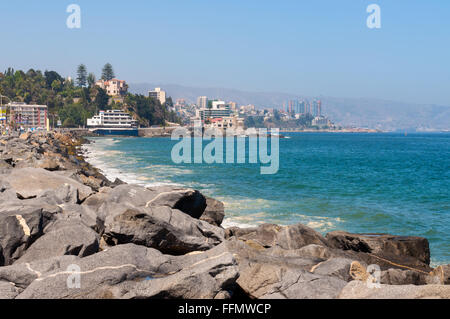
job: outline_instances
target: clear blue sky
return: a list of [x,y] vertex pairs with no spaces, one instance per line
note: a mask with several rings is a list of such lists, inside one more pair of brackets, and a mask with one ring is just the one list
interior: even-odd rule
[[[65,76],[74,76],[77,65],[83,63],[98,76],[104,63],[111,62],[118,77],[132,83],[146,82],[171,83],[201,87],[223,87],[254,91],[277,91],[308,95],[321,95],[341,97],[372,97],[404,101],[450,105],[450,0],[421,1],[417,0],[311,0],[275,1],[253,0],[197,0],[131,1],[78,0],[30,1],[16,0],[0,2],[0,71],[10,66],[19,69],[53,69]],[[82,28],[77,30],[66,28],[66,7],[73,2],[81,6]],[[380,4],[382,28],[378,30],[366,28],[366,7],[372,3]]]

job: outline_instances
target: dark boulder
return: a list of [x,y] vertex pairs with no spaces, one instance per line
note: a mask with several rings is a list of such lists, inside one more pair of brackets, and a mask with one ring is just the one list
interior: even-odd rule
[[421,270],[428,271],[432,270],[429,266],[430,260],[430,252],[428,240],[422,237],[404,236],[398,236],[386,234],[355,234],[339,231],[327,233],[326,237],[331,247],[344,250],[349,250],[366,253],[370,255],[379,262],[376,262],[381,265],[391,264],[391,266],[395,264],[407,267],[414,267]]
[[[3,291],[0,287],[0,299],[12,299],[20,293],[34,281],[42,276],[43,274],[48,273],[60,268],[65,269],[70,265],[76,263],[79,258],[75,256],[61,256],[27,263],[23,263],[2,267],[0,267],[0,282],[6,283],[17,288],[13,290],[7,289]],[[8,285],[3,287],[8,288]]]
[[381,276],[380,281],[381,284],[396,285],[425,285],[429,275],[419,272],[411,270],[406,270],[396,269],[392,268],[381,272]]
[[241,228],[234,227],[227,229],[227,237],[235,237],[241,240],[252,240],[267,248],[277,246],[288,250],[301,248],[310,244],[314,244],[326,246],[328,241],[319,233],[305,225],[299,224],[288,226],[280,226],[272,224],[264,224],[260,226],[251,228]]
[[222,224],[225,214],[224,204],[221,202],[212,198],[208,197],[206,197],[206,208],[202,214],[200,218],[200,219],[209,223],[216,226],[220,226]]
[[[138,207],[157,207],[166,206],[175,209],[177,209],[195,218],[200,218],[206,207],[206,200],[203,195],[197,191],[190,189],[168,186],[148,188],[136,185],[122,184],[111,189],[105,194],[99,195],[92,199],[97,207],[106,202],[110,204],[112,203],[119,204],[126,203]],[[90,201],[87,204],[93,205]]]
[[44,233],[44,227],[55,217],[50,213],[46,212],[43,208],[16,206],[11,206],[6,209],[4,208],[0,209],[0,242],[3,264],[9,265],[22,256],[30,245]]
[[97,233],[85,225],[73,223],[66,226],[55,229],[45,234],[36,240],[26,251],[21,258],[16,261],[16,263],[24,263],[38,260],[67,255],[74,255],[80,257],[85,257],[97,253],[99,249],[99,237]]
[[224,241],[224,231],[220,228],[211,225],[207,223],[193,218],[185,214],[178,210],[167,207],[146,207],[134,208],[129,206],[119,205],[115,205],[114,209],[108,210],[108,214],[105,219],[105,224],[104,239],[108,244],[113,245],[129,243],[133,243],[157,249],[164,253],[179,255],[194,251],[208,250]]

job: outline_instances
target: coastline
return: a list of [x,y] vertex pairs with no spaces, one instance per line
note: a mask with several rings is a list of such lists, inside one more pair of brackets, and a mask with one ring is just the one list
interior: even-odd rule
[[[75,296],[101,298],[106,294],[114,298],[149,297],[167,296],[174,298],[231,298],[244,295],[248,298],[365,298],[377,297],[366,290],[365,281],[371,276],[366,268],[374,263],[380,267],[381,289],[394,296],[398,287],[409,287],[402,290],[400,297],[413,298],[427,291],[429,297],[450,298],[449,265],[431,268],[428,242],[425,238],[377,234],[352,234],[336,230],[323,236],[311,228],[300,224],[287,226],[267,224],[245,229],[234,227],[224,229],[221,225],[225,214],[223,203],[203,195],[197,191],[174,185],[154,185],[146,187],[127,184],[118,179],[110,181],[80,153],[82,145],[90,142],[74,133],[60,134],[26,135],[17,138],[1,138],[0,172],[2,176],[0,216],[6,222],[21,226],[25,235],[15,239],[18,250],[10,251],[8,246],[0,246],[0,272],[19,272],[25,260],[32,264],[43,258],[61,261],[71,256],[84,267],[82,271],[95,271],[107,259],[111,267],[121,267],[126,259],[136,269],[124,268],[119,274],[108,271],[103,275],[122,279],[115,285],[105,284],[103,277],[98,276],[80,292],[67,291],[65,287],[52,291],[45,291],[47,281],[32,276],[25,286],[7,289],[0,285],[0,297],[31,298],[43,293],[47,297]],[[78,228],[89,235],[65,239],[73,246],[74,242],[81,241],[82,250],[70,251],[55,246],[69,244],[50,240],[63,230]],[[172,260],[175,269],[150,268],[136,259],[140,251]],[[130,281],[125,278],[132,272],[136,278],[155,276],[161,285],[143,281]],[[202,283],[195,289],[189,280],[192,276]],[[209,277],[207,269],[215,269],[222,275]],[[46,179],[47,183],[26,183],[30,179]],[[41,226],[30,227],[38,214]],[[127,286],[128,294],[122,294],[119,288]],[[185,267],[193,267],[189,272],[183,273]],[[66,278],[50,277],[57,281]],[[187,294],[181,287],[190,288]],[[6,232],[1,237],[12,236]]]

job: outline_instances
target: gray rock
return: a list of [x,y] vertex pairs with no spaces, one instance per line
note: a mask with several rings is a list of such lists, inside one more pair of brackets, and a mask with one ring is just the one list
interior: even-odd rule
[[102,233],[104,228],[103,221],[99,220],[95,211],[88,206],[83,205],[71,204],[66,204],[59,205],[62,211],[61,214],[56,215],[56,220],[45,229],[45,233],[54,228],[60,227],[60,225],[69,225],[73,223],[80,223],[94,230],[99,233]]
[[209,223],[216,226],[220,226],[221,225],[224,218],[225,214],[224,204],[221,202],[212,198],[208,197],[206,197],[206,208],[200,218],[200,219]]
[[78,178],[81,183],[92,188],[93,189],[97,191],[102,187],[103,181],[99,179],[94,177],[95,176],[90,176],[88,177],[82,174],[78,174]]
[[202,299],[225,298],[231,297],[230,291],[234,288],[236,280],[239,277],[238,268],[232,254],[228,252],[224,243],[208,251],[201,253],[197,252],[193,254],[183,256],[173,257],[171,262],[179,264],[180,270],[169,276],[162,278],[155,277],[136,283],[127,282],[114,288],[114,294],[121,298],[149,298],[166,299],[170,298],[183,299]]
[[56,172],[52,172],[39,168],[23,168],[21,169],[15,169],[8,175],[0,177],[9,183],[16,193],[22,198],[31,198],[39,196],[49,190],[57,190],[67,184],[72,186],[78,190],[78,198],[81,202],[87,197],[93,193],[92,189],[60,174]]
[[227,237],[235,237],[242,240],[252,240],[267,248],[277,246],[287,250],[298,249],[311,244],[314,244],[326,246],[327,242],[321,234],[310,228],[304,225],[300,224],[288,226],[280,226],[272,224],[264,224],[258,227],[241,229],[234,227],[227,229]]
[[299,249],[298,254],[305,257],[316,258],[323,259],[325,260],[330,258],[333,254],[332,249],[329,248],[321,245],[314,244],[310,244]]
[[346,284],[347,282],[334,277],[321,276],[312,274],[305,272],[294,272],[293,271],[282,274],[282,284],[279,286],[273,287],[273,289],[260,298],[262,299],[335,299]]
[[341,299],[450,299],[450,285],[425,285],[421,286],[411,285],[385,285],[381,284],[380,288],[370,287],[364,282],[354,280],[346,285],[338,296]]
[[106,217],[104,239],[109,244],[116,244],[133,243],[157,249],[164,253],[175,254],[184,254],[189,252],[207,250],[221,243],[224,239],[224,231],[220,228],[211,225],[207,223],[193,218],[185,214],[178,210],[167,207],[136,208],[132,208],[125,206],[115,205],[115,212]]
[[13,299],[18,295],[20,294],[22,290],[15,286],[14,283],[4,281],[0,281],[0,299]]
[[226,242],[228,248],[234,255],[238,263],[240,276],[237,281],[237,283],[244,293],[251,298],[280,298],[297,299],[320,298],[335,298],[346,283],[345,281],[335,277],[313,274],[309,272],[313,267],[323,260],[299,257],[295,252],[269,249],[265,249],[262,245],[258,247],[254,242],[249,241],[245,242],[232,238]]
[[52,299],[69,298],[193,298],[211,298],[220,294],[225,289],[233,285],[238,274],[234,258],[220,246],[205,252],[192,254],[184,256],[170,256],[161,254],[158,250],[130,244],[113,247],[105,251],[75,261],[80,271],[80,287],[70,288],[67,283],[73,273],[68,272],[64,266],[49,272],[43,273],[40,277],[32,282],[17,298],[21,299],[40,298]]
[[16,287],[22,290],[29,286],[34,280],[40,278],[44,274],[49,273],[57,269],[66,269],[71,264],[76,263],[79,258],[75,256],[65,256],[52,258],[26,263],[15,264],[10,266],[0,267],[0,281],[12,283]]
[[18,203],[19,201],[19,200],[15,191],[11,189],[5,189],[1,192],[0,193],[0,206],[5,206],[6,203],[11,204],[14,202]]
[[112,190],[112,188],[104,187],[99,190],[99,192],[93,194],[87,198],[85,200],[82,204],[82,206],[88,206],[94,210],[98,210],[103,204],[107,202],[109,197],[108,193]]
[[22,256],[27,248],[37,239],[43,234],[43,230],[45,227],[53,218],[52,214],[45,212],[43,208],[16,206],[11,205],[8,209],[0,209],[0,243],[2,255],[2,259],[5,265],[9,265]]
[[60,166],[56,159],[52,158],[44,158],[44,159],[37,161],[33,167],[47,169],[45,170],[52,171],[56,171],[60,169]]
[[24,263],[44,259],[66,255],[74,255],[80,257],[88,256],[98,252],[99,248],[99,237],[97,233],[86,226],[77,224],[73,224],[65,227],[62,227],[49,232],[39,238],[28,248],[24,254],[16,263]]
[[[350,250],[367,253],[379,257],[377,263],[381,265],[391,265],[389,268],[394,264],[399,264],[403,266],[413,267],[425,271],[432,271],[429,266],[430,260],[430,253],[428,240],[422,237],[404,236],[399,236],[384,234],[355,234],[339,231],[327,233],[326,237],[331,247],[346,250]],[[390,262],[386,264],[386,260]]]
[[426,282],[428,275],[415,271],[411,270],[389,269],[381,272],[380,283],[390,285],[422,285],[426,284]]
[[155,207],[166,206],[171,208],[180,210],[185,213],[195,218],[199,218],[205,209],[206,207],[206,198],[197,191],[176,187],[167,186],[150,188],[146,188],[136,185],[123,184],[115,187],[107,192],[106,194],[98,195],[89,200],[88,204],[92,206],[94,205],[98,207],[105,203],[114,204],[119,204],[128,203],[136,207]]
[[48,190],[43,193],[38,197],[45,199],[50,203],[54,203],[59,205],[64,203],[77,204],[79,195],[78,194],[78,189],[69,184],[65,184],[54,190]]
[[311,271],[312,273],[325,276],[330,276],[338,278],[348,282],[352,280],[350,273],[350,266],[354,260],[345,258],[332,258],[320,263],[312,268]]

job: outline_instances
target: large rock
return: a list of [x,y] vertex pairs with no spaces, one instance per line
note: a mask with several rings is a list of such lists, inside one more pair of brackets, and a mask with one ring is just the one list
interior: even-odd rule
[[41,198],[49,203],[59,205],[67,203],[72,204],[77,204],[79,200],[79,196],[78,189],[74,186],[69,184],[65,184],[60,187],[54,190],[48,190],[40,194],[38,198]]
[[356,280],[347,284],[343,289],[339,295],[339,299],[450,299],[450,285],[425,285],[421,286],[411,285],[385,285],[381,284],[379,288],[367,285],[365,282],[357,281]]
[[51,172],[40,168],[23,168],[12,170],[10,174],[0,177],[10,184],[12,189],[22,198],[30,198],[37,197],[50,190],[56,191],[65,185],[70,185],[78,190],[78,197],[79,201],[83,201],[88,196],[93,193],[92,189],[70,178],[64,176],[55,172]]
[[186,255],[172,258],[172,262],[179,265],[180,270],[166,277],[161,278],[153,277],[138,283],[128,282],[113,288],[113,294],[121,298],[155,298],[159,299],[163,298],[192,299],[202,299],[225,298],[231,297],[235,288],[236,279],[239,277],[238,268],[232,254],[228,252],[225,244],[222,244],[210,250],[202,253],[197,252]]
[[44,228],[54,217],[53,215],[42,208],[17,206],[12,205],[7,208],[0,208],[0,251],[2,255],[1,259],[5,265],[9,265],[21,257],[29,246],[44,233]]
[[[234,257],[221,247],[217,247],[206,252],[191,254],[184,256],[175,256],[163,255],[158,250],[130,244],[113,247],[105,251],[77,260],[75,264],[79,267],[80,273],[68,272],[65,266],[43,273],[29,285],[18,297],[19,299],[42,298],[49,299],[72,298],[204,298],[211,298],[222,295],[228,288],[232,287],[238,275]],[[66,283],[75,275],[80,274],[80,286],[70,286]]]
[[75,256],[60,256],[62,257],[51,258],[28,263],[15,264],[10,266],[0,267],[0,293],[0,299],[13,299],[19,294],[35,280],[41,277],[42,275],[60,268],[65,269],[70,265],[75,263],[79,258]]
[[348,282],[352,280],[350,273],[350,267],[354,260],[345,258],[330,258],[330,259],[320,263],[313,267],[311,270],[312,273],[325,276],[332,276],[344,280]]
[[99,219],[95,211],[88,206],[66,203],[58,206],[62,209],[61,214],[56,215],[56,220],[52,224],[47,227],[46,231],[52,228],[58,227],[61,224],[70,224],[74,222],[82,224],[94,230],[98,233],[102,233],[104,228],[104,222]]
[[206,207],[206,198],[196,190],[167,186],[150,188],[146,188],[141,186],[124,184],[115,187],[107,192],[93,198],[87,204],[99,207],[105,203],[113,203],[118,204],[127,203],[136,207],[155,207],[166,206],[175,209],[177,209],[195,218],[199,218],[203,213]]
[[327,233],[326,237],[330,246],[338,249],[351,250],[358,252],[363,252],[378,257],[378,264],[389,264],[393,265],[396,264],[408,267],[413,267],[421,270],[428,271],[432,270],[429,266],[430,260],[430,250],[427,238],[407,236],[399,236],[384,234],[355,234],[339,231]]
[[224,204],[221,202],[212,198],[208,197],[206,197],[206,208],[200,218],[200,219],[209,223],[216,226],[220,226],[222,224],[225,214]]
[[45,158],[41,160],[40,160],[35,163],[34,167],[38,168],[42,168],[47,170],[50,171],[56,171],[60,169],[60,165],[56,159],[54,158]]
[[185,214],[178,210],[167,207],[143,207],[137,208],[121,205],[115,205],[114,209],[109,211],[109,215],[105,218],[105,226],[104,237],[107,243],[115,245],[129,243],[133,243],[157,249],[165,253],[178,255],[194,251],[208,250],[224,241],[224,230],[199,220],[193,218]]
[[106,187],[101,187],[98,192],[93,194],[87,198],[85,200],[82,204],[82,206],[87,206],[96,211],[97,210],[106,202],[107,202],[109,197],[108,193],[112,190],[112,188]]
[[24,254],[16,263],[24,263],[44,259],[66,255],[74,255],[80,257],[88,256],[98,252],[99,248],[99,237],[96,232],[84,225],[75,223],[51,231],[42,236],[28,248]]
[[411,270],[391,269],[386,270],[381,272],[380,283],[390,285],[426,285],[427,281],[430,276],[424,273]]
[[277,298],[298,299],[321,298],[336,298],[342,288],[346,285],[346,281],[340,279],[336,276],[327,276],[311,273],[312,269],[324,260],[298,256],[296,251],[286,251],[266,249],[255,242],[249,241],[244,242],[235,238],[231,238],[227,243],[229,249],[234,255],[238,263],[240,276],[237,281],[237,283],[244,294],[251,298]]
[[252,240],[267,248],[277,246],[286,249],[298,249],[311,244],[327,246],[327,241],[321,234],[310,228],[304,225],[300,224],[288,226],[280,226],[272,224],[264,224],[257,227],[239,229],[241,228],[234,227],[227,229],[227,237],[235,237],[241,240]]

